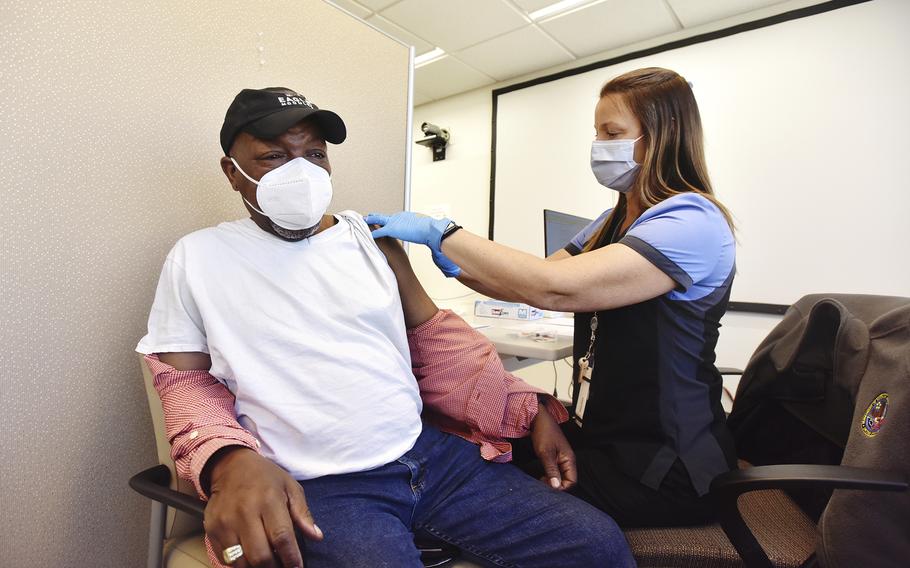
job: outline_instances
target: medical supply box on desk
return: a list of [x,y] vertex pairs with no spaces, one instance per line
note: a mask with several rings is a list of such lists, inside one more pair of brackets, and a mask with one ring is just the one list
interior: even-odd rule
[[520,320],[535,320],[543,317],[543,311],[539,309],[523,303],[515,303],[492,300],[476,300],[474,307],[474,315],[478,316]]

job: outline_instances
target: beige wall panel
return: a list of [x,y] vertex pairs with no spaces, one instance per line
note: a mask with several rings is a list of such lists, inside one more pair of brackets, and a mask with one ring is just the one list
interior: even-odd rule
[[172,243],[190,231],[244,215],[238,195],[231,191],[220,170],[218,134],[223,115],[234,94],[243,87],[288,86],[341,115],[349,126],[348,142],[330,149],[337,191],[332,209],[397,210],[404,205],[408,49],[319,0],[278,1],[134,2],[5,0],[0,7],[0,174],[4,220],[0,232],[0,277],[2,284],[0,343],[0,415],[3,530],[0,534],[0,566],[61,566],[131,567],[144,565],[149,504],[126,487],[129,476],[156,462],[151,425],[133,348],[143,332],[161,265]]

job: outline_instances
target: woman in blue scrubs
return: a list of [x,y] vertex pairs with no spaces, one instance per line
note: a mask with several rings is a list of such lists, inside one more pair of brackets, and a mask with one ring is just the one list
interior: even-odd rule
[[[406,212],[391,216],[369,215],[366,222],[383,226],[373,233],[428,245],[439,268],[474,289],[496,299],[522,302],[545,309],[575,312],[574,387],[572,418],[563,428],[575,453],[574,465],[567,455],[558,458],[561,481],[573,493],[606,511],[623,526],[658,526],[701,523],[712,518],[705,496],[712,478],[736,466],[735,451],[721,404],[722,381],[714,363],[720,320],[726,309],[734,273],[735,249],[731,215],[714,195],[705,164],[701,121],[695,98],[686,80],[671,70],[649,67],[617,76],[603,87],[594,113],[596,134],[591,150],[591,171],[602,185],[620,193],[617,206],[605,212],[562,250],[545,259],[511,249],[464,230],[448,219],[436,220]],[[542,464],[551,477],[552,464]]]

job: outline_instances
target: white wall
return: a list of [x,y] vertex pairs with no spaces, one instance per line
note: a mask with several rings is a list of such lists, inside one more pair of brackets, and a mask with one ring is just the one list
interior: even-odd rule
[[[415,130],[425,121],[449,129],[452,133],[445,160],[433,163],[431,148],[415,147],[412,155],[411,210],[431,213],[440,210],[469,230],[485,236],[488,230],[491,121],[491,89],[481,89],[415,108],[413,121]],[[410,246],[411,260],[429,294],[435,298],[455,297],[472,291],[454,280],[443,277],[432,262],[427,248]]]

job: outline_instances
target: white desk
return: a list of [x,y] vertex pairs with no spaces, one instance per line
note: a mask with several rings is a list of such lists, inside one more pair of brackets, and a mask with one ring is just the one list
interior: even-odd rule
[[[540,361],[553,361],[571,356],[573,349],[573,340],[571,336],[558,334],[555,341],[542,342],[519,336],[521,326],[533,329],[548,326],[542,321],[521,322],[514,320],[498,320],[488,327],[477,328],[480,332],[490,339],[500,356],[507,371],[514,371]],[[481,319],[485,320],[490,318],[476,318],[475,323],[481,323]]]
[[[482,295],[477,294],[447,302],[439,302],[440,307],[451,309],[480,332],[490,339],[500,356],[507,371],[514,371],[541,361],[554,361],[571,356],[573,347],[572,326],[554,325],[548,317],[530,321],[474,316],[473,312],[475,300],[486,298]],[[524,330],[541,330],[556,331],[556,341],[538,341],[519,335]]]

